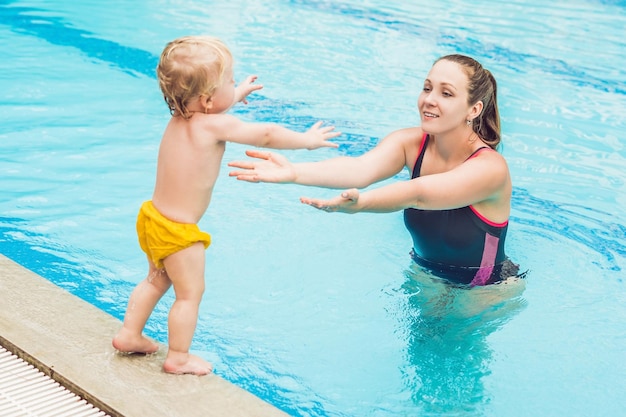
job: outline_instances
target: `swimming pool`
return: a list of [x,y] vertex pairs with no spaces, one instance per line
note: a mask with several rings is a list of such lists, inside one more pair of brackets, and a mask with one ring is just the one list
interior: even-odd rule
[[[242,117],[283,123],[302,130],[318,118],[334,123],[342,133],[339,150],[287,151],[293,160],[315,160],[334,155],[361,153],[393,130],[420,122],[414,106],[423,78],[436,57],[453,51],[477,57],[498,79],[505,154],[515,183],[507,253],[530,272],[524,293],[488,313],[468,318],[428,315],[427,291],[417,292],[409,258],[410,240],[399,214],[326,215],[299,204],[298,196],[334,195],[334,191],[300,187],[241,183],[225,176],[227,161],[242,158],[245,147],[229,146],[211,207],[201,224],[215,239],[207,254],[207,285],[193,350],[216,364],[216,373],[295,416],[526,416],[616,416],[626,408],[623,389],[626,378],[626,294],[624,288],[626,261],[626,142],[623,137],[626,88],[625,39],[626,3],[615,1],[575,1],[490,3],[371,1],[215,1],[210,9],[200,1],[50,3],[43,1],[0,1],[0,33],[4,56],[0,63],[0,179],[4,198],[0,200],[0,252],[121,319],[131,289],[145,274],[145,262],[135,239],[134,223],[138,207],[152,192],[157,145],[168,115],[154,78],[154,67],[165,42],[184,34],[211,33],[224,39],[234,52],[238,78],[254,72],[266,87],[235,111]],[[148,335],[165,342],[169,293],[148,324]]]

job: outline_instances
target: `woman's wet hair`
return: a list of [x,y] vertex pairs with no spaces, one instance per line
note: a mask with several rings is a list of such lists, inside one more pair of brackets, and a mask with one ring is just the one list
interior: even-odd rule
[[500,117],[497,102],[497,86],[496,81],[490,71],[486,69],[477,61],[471,57],[459,54],[451,54],[439,58],[436,62],[443,60],[454,62],[460,65],[464,70],[469,80],[468,87],[468,104],[472,105],[482,100],[483,108],[481,114],[472,122],[472,128],[487,145],[496,150],[500,142],[501,136]]

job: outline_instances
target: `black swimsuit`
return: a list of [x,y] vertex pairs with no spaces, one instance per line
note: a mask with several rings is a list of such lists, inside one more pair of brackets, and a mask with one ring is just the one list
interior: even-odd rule
[[[430,270],[435,274],[454,282],[473,286],[490,284],[518,274],[519,267],[508,260],[504,251],[505,240],[509,221],[495,223],[482,216],[471,206],[448,210],[424,210],[409,208],[404,211],[404,220],[413,240],[412,256],[416,263]],[[429,137],[425,133],[412,174],[412,178],[419,177],[422,164]],[[489,147],[483,147],[476,150],[468,159],[473,157]]]

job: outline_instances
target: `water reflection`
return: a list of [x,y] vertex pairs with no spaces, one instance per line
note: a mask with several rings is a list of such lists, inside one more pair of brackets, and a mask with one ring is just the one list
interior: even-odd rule
[[527,306],[526,300],[522,297],[526,283],[525,279],[512,278],[501,283],[485,287],[461,288],[451,286],[424,271],[414,263],[405,273],[406,279],[400,290],[406,295],[405,322],[408,363],[402,371],[406,385],[411,390],[414,402],[421,410],[421,415],[479,415],[483,405],[489,402],[489,396],[485,393],[482,378],[489,373],[492,351],[486,339]]

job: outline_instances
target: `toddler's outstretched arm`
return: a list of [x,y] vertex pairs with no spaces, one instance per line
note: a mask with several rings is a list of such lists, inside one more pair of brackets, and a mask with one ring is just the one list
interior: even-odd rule
[[321,121],[316,123],[305,132],[298,132],[275,123],[254,123],[244,122],[231,114],[214,114],[206,125],[212,136],[224,141],[250,145],[263,148],[282,149],[316,149],[322,147],[332,147],[337,148],[338,144],[329,141],[342,133],[334,131],[334,126],[323,126]]

